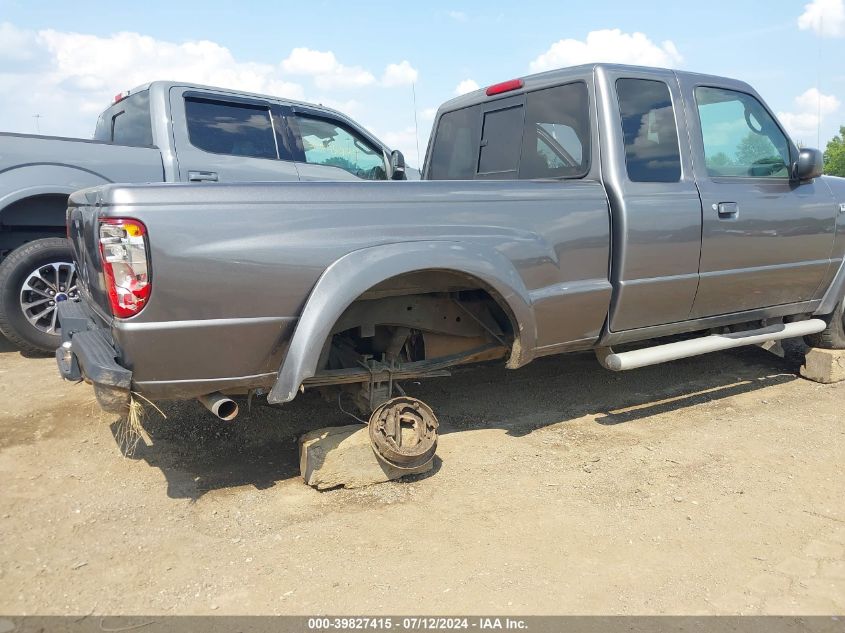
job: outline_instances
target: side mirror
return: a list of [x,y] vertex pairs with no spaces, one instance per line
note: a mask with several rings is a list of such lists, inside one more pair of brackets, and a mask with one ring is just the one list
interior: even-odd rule
[[390,161],[391,165],[391,180],[407,180],[406,167],[404,156],[400,150],[392,150]]
[[799,151],[799,155],[793,169],[794,178],[800,181],[809,180],[813,179],[822,175],[824,164],[823,154],[820,150],[807,148],[804,148]]

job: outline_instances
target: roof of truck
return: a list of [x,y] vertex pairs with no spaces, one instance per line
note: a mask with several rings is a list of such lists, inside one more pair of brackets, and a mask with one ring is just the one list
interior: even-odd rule
[[239,97],[255,98],[264,101],[271,101],[284,105],[322,111],[335,117],[344,120],[357,129],[364,131],[371,140],[376,142],[385,148],[390,147],[378,138],[362,124],[344,113],[323,105],[271,95],[251,92],[217,86],[213,86],[189,82],[169,80],[156,80],[135,87],[118,95],[120,97],[124,98],[145,90],[161,90],[164,94],[174,87],[202,90],[209,90],[222,94],[226,94]]
[[[663,74],[673,74],[679,76],[686,76],[724,81],[726,78],[705,74],[666,68],[597,62],[561,68],[515,78],[522,80],[524,84],[519,91],[525,91],[548,87],[569,79],[582,78],[586,75],[591,75],[600,70],[612,72],[641,72],[645,71]],[[489,86],[485,86],[474,91],[451,99],[440,106],[439,111],[450,111],[485,101],[490,98],[485,92]],[[751,89],[752,88],[743,82],[731,79],[731,81]],[[508,96],[506,92],[498,96]]]
[[310,108],[318,108],[334,114],[339,114],[343,116],[348,116],[343,113],[323,105],[300,101],[274,95],[258,93],[235,89],[181,81],[167,80],[156,80],[135,87],[123,94],[129,95],[155,87],[159,87],[165,90],[174,87],[182,87],[201,90],[210,90],[229,94],[266,100],[276,101],[295,106],[297,105]]

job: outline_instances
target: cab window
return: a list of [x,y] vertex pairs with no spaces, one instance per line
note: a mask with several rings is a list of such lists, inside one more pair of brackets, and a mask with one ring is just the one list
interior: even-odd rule
[[311,164],[338,167],[360,178],[368,180],[387,180],[387,175],[383,152],[360,136],[337,122],[326,119],[297,115],[294,120],[298,130],[305,162]]
[[475,176],[480,138],[477,122],[481,112],[478,105],[445,113],[440,117],[435,136],[430,158],[429,178],[433,180],[472,180]]
[[186,116],[189,138],[192,145],[197,148],[212,153],[258,158],[274,159],[278,158],[275,136],[268,106],[229,102],[190,97],[185,99]]
[[478,174],[496,178],[509,179],[516,178],[518,166],[523,124],[523,105],[516,105],[511,107],[485,112],[483,116],[482,135],[478,163]]
[[100,116],[93,139],[122,145],[135,146],[153,146],[151,117],[148,91],[144,90],[129,96],[111,107]]
[[589,168],[590,156],[589,134],[590,128],[587,87],[582,81],[528,93],[526,100],[526,113],[519,173],[519,179],[544,178],[579,178],[585,176]]
[[695,98],[700,119],[707,174],[714,177],[788,178],[790,161],[789,142],[772,117],[755,97],[736,91],[711,87],[696,87]]
[[681,176],[680,154],[677,129],[671,97],[667,84],[661,81],[630,78],[616,80],[616,87],[622,126],[627,174],[631,182],[678,182]]

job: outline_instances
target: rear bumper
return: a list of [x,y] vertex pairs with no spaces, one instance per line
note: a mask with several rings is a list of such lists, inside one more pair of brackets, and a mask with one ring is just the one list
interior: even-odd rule
[[118,363],[119,354],[115,348],[108,330],[98,325],[95,319],[86,309],[82,302],[66,301],[58,304],[58,315],[62,336],[62,344],[56,351],[57,364],[62,377],[71,381],[85,380],[93,385],[96,399],[103,410],[114,413],[124,413],[128,410],[132,380],[132,372]]

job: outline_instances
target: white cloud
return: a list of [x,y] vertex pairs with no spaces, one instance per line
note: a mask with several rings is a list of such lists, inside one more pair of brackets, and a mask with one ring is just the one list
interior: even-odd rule
[[810,141],[815,142],[820,123],[828,116],[838,111],[841,103],[836,96],[822,94],[815,88],[810,88],[794,99],[795,109],[790,112],[778,112],[778,117],[795,141],[800,142]]
[[683,59],[673,42],[667,40],[659,45],[651,41],[645,34],[638,32],[630,34],[617,29],[605,29],[590,32],[584,41],[572,39],[562,39],[552,44],[546,52],[540,55],[530,63],[530,72],[535,72],[593,62],[606,62],[665,67],[677,67]]
[[448,11],[447,15],[452,19],[459,22],[466,22],[468,18],[467,13],[460,11],[453,11]]
[[424,108],[420,113],[420,121],[433,121],[436,115],[438,108],[436,107]]
[[303,86],[289,80],[276,65],[237,60],[229,49],[210,41],[169,42],[132,32],[121,32],[105,37],[53,30],[29,31],[4,22],[0,28],[0,94],[15,94],[15,99],[4,100],[2,107],[2,129],[26,132],[35,132],[33,115],[40,114],[40,131],[47,134],[91,136],[98,113],[108,105],[115,94],[153,80],[172,80],[214,85],[290,98],[304,98]]
[[120,91],[155,79],[184,81],[224,86],[254,92],[272,92],[281,96],[302,97],[302,88],[296,84],[283,81],[272,65],[249,62],[237,62],[227,48],[207,40],[173,43],[130,32],[122,32],[109,37],[46,30],[38,32],[38,42],[51,55],[53,75],[66,87],[87,91]]
[[406,59],[397,64],[392,63],[387,66],[383,74],[381,84],[388,87],[396,86],[409,85],[415,83],[418,78],[418,72]]
[[366,109],[361,102],[355,99],[339,100],[328,97],[319,97],[312,100],[312,102],[333,109],[351,117],[356,117],[366,113]]
[[465,79],[460,82],[456,87],[454,91],[456,95],[462,95],[479,89],[479,84],[475,81],[471,79]]
[[[388,131],[378,135],[380,139],[391,148],[400,150],[403,154],[408,165],[418,168],[423,160],[430,128],[430,126],[424,126],[420,128],[420,135],[418,140],[414,126],[409,126],[397,131]],[[419,158],[417,151],[419,146]]]
[[799,16],[797,23],[801,30],[811,30],[823,37],[840,37],[845,36],[845,0],[814,0],[804,7],[804,13]]
[[293,75],[304,75],[311,76],[318,87],[322,89],[356,88],[365,86],[375,83],[375,77],[367,70],[359,66],[345,66],[339,62],[332,51],[321,51],[304,48],[294,48],[288,57],[281,62],[282,69]]
[[17,62],[29,61],[36,55],[37,49],[37,36],[34,32],[22,30],[7,22],[2,22],[0,25],[0,61]]
[[[228,48],[208,40],[171,42],[132,32],[121,32],[106,37],[50,29],[39,31],[21,29],[10,23],[0,23],[0,94],[15,94],[16,98],[2,103],[3,129],[35,133],[34,115],[38,114],[40,132],[49,134],[90,136],[98,113],[105,109],[115,94],[153,80],[172,80],[211,85],[295,99],[305,99],[306,89],[294,78],[310,76],[316,89],[330,91],[376,84],[376,78],[364,68],[340,64],[333,52],[296,48],[279,65],[238,60]],[[385,86],[405,85],[417,79],[419,73],[407,60],[386,66],[382,81]],[[354,99],[314,99],[355,117],[367,109]]]

